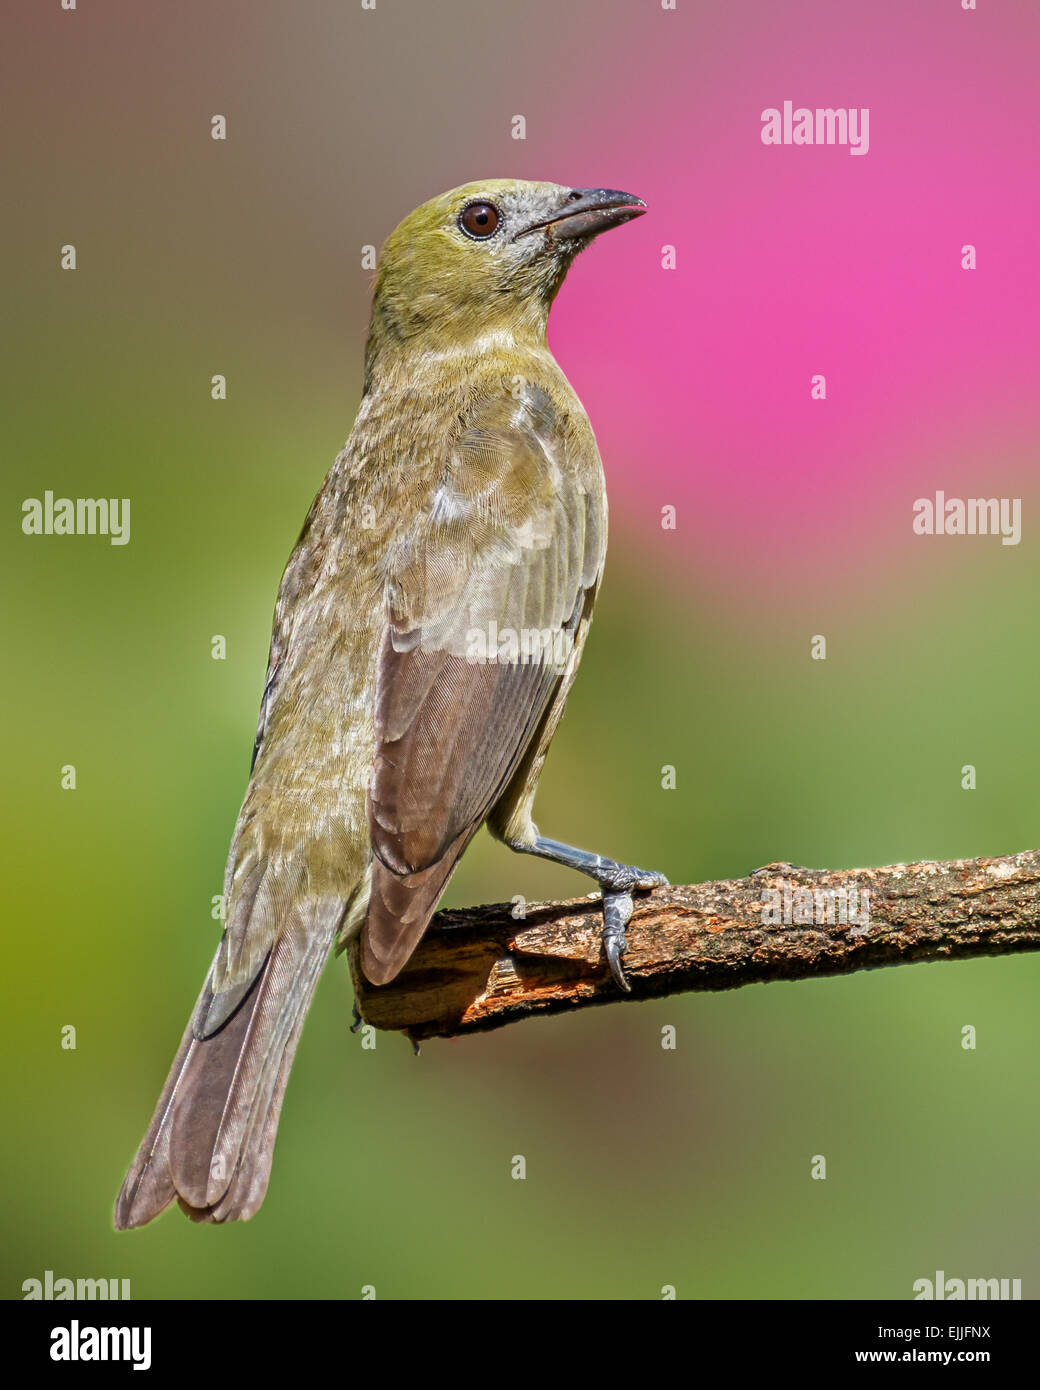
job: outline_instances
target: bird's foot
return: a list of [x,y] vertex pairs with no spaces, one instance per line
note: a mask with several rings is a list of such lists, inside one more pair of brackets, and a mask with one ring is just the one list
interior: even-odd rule
[[605,893],[623,893],[635,890],[647,890],[668,885],[668,879],[660,872],[643,870],[635,866],[615,863],[597,873],[596,878]]
[[603,909],[604,919],[603,944],[612,976],[620,988],[628,993],[632,989],[621,966],[621,958],[627,948],[627,940],[625,929],[634,909],[632,894],[627,892],[613,893],[606,892],[603,896]]
[[363,1020],[358,1005],[356,997],[352,1004],[352,1013],[353,1017],[350,1029],[351,1033],[355,1035],[362,1025]]
[[625,928],[633,912],[633,893],[668,885],[668,879],[662,874],[619,863],[610,859],[540,835],[532,824],[529,835],[509,840],[510,847],[519,853],[531,854],[570,868],[591,878],[599,884],[603,895],[604,926],[603,941],[612,976],[620,987],[627,992],[631,989],[621,967],[621,958],[626,948]]
[[621,959],[627,947],[626,927],[634,911],[633,890],[645,890],[668,885],[667,877],[657,872],[642,870],[634,866],[616,864],[599,879],[603,892],[603,906],[604,920],[603,945],[611,973],[618,986],[626,992],[631,992],[631,987],[623,971]]

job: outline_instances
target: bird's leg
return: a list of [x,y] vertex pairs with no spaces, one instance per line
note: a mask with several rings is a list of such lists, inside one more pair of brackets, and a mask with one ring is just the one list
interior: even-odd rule
[[619,986],[629,992],[630,986],[621,967],[621,958],[627,946],[625,928],[633,912],[632,890],[644,890],[667,885],[669,881],[662,874],[619,863],[608,858],[567,845],[537,834],[532,843],[509,841],[510,847],[518,852],[535,855],[575,870],[594,879],[602,888],[604,919],[603,944],[612,975]]

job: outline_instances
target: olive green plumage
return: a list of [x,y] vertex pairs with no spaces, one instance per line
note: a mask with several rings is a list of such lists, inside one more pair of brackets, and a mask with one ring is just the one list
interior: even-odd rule
[[[531,808],[540,769],[580,658],[606,550],[606,501],[601,463],[587,416],[546,346],[546,316],[574,256],[598,231],[638,214],[634,199],[538,183],[494,179],[453,190],[415,210],[391,235],[382,251],[366,356],[364,394],[353,431],[312,506],[281,582],[251,777],[231,846],[226,877],[227,928],[148,1132],[116,1204],[117,1227],[147,1222],[175,1198],[195,1220],[221,1221],[252,1216],[266,1191],[281,1100],[304,1017],[328,953],[360,933],[360,966],[375,985],[392,979],[415,949],[462,851],[481,824],[515,845],[534,842]],[[474,659],[474,643],[506,631],[539,633],[554,646],[552,660]]]

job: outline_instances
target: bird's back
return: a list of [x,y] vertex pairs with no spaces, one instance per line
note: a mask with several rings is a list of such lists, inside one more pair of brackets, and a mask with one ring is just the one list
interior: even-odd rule
[[[500,634],[515,615],[507,589],[483,581],[491,574],[509,576],[513,589],[531,560],[551,554],[550,575],[571,607],[577,557],[566,550],[580,545],[584,581],[599,577],[605,548],[606,505],[601,463],[586,414],[550,353],[509,348],[457,356],[449,382],[431,361],[406,364],[388,379],[371,382],[346,448],[336,460],[311,510],[280,587],[260,747],[229,861],[230,899],[258,860],[267,860],[273,888],[295,865],[317,888],[342,894],[355,926],[363,911],[370,843],[367,798],[376,752],[375,714],[380,652],[393,612],[426,634],[426,645],[445,642],[444,633],[431,637],[429,624],[449,612],[456,629],[451,638],[465,656],[465,635],[495,623]],[[576,534],[559,510],[580,496],[589,517]],[[548,615],[559,625],[570,612]]]

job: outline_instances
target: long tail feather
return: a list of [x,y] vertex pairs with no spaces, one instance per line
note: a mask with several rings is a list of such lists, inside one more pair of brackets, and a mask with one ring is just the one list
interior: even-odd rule
[[[119,1230],[146,1224],[176,1199],[191,1219],[208,1223],[250,1218],[259,1207],[266,1192],[282,1100],[303,1023],[342,916],[344,903],[340,899],[316,898],[294,903],[260,971],[231,1012],[212,991],[212,968],[175,1059],[149,1129],[124,1182],[115,1206],[115,1225]],[[215,1032],[206,1025],[210,1019],[222,1020]]]

